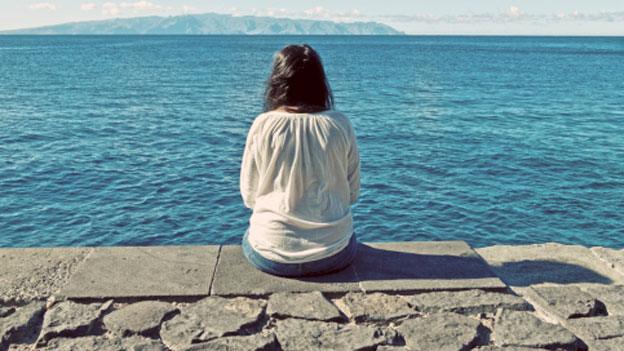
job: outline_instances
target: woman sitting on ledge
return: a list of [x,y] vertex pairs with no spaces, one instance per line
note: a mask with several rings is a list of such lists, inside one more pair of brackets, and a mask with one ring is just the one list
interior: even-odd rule
[[267,82],[265,97],[265,112],[256,117],[248,133],[241,167],[240,190],[245,206],[253,210],[242,244],[245,256],[252,265],[265,272],[276,275],[293,277],[326,274],[346,268],[355,257],[357,242],[353,229],[351,207],[357,200],[360,182],[359,169],[359,157],[354,130],[349,120],[342,114],[333,110],[333,97],[319,56],[309,45],[290,45],[278,52],[274,58],[272,72]]

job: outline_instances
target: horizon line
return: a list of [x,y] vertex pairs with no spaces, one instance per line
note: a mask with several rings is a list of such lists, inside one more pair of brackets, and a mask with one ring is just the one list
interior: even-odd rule
[[[350,37],[354,36],[363,37],[406,37],[410,36],[429,37],[567,37],[571,38],[578,37],[612,37],[617,38],[624,37],[624,34],[537,34],[499,33],[411,33],[389,34],[247,34],[243,33],[221,34],[216,33],[214,34],[205,33],[197,34],[159,34],[155,33],[135,34],[119,34],[113,33],[91,34],[51,34],[41,33],[37,34],[15,33],[6,33],[12,31],[25,30],[23,29],[0,30],[0,36],[60,36],[77,37],[82,36],[86,37],[91,36],[151,36],[187,36],[191,37],[198,36],[246,36],[250,37],[273,36],[289,36],[296,37],[307,36],[311,37],[315,36],[324,37]],[[40,27],[34,27],[29,29],[42,28]]]
[[[480,32],[430,32],[426,33],[408,32],[385,22],[371,19],[367,20],[341,21],[328,19],[324,19],[271,16],[266,16],[250,14],[235,14],[211,11],[203,12],[178,14],[160,15],[156,14],[125,17],[115,17],[103,19],[81,20],[73,20],[29,27],[20,27],[8,29],[0,29],[0,35],[102,35],[187,35],[191,36],[196,35],[238,35],[257,36],[261,35],[274,36],[284,35],[303,36],[313,35],[328,36],[442,36],[515,36],[538,37],[624,37],[624,32],[620,33],[607,32],[583,33],[568,32],[548,33],[530,33],[520,32],[502,33]],[[188,34],[184,33],[176,34],[151,34],[147,33],[127,34],[104,33],[98,34],[27,34],[9,33],[14,32],[33,30],[38,30],[46,28],[67,25],[113,21],[118,20],[127,20],[147,18],[169,18],[193,16],[200,16],[203,15],[211,15],[228,16],[233,18],[240,17],[248,17],[272,19],[278,20],[307,21],[325,22],[337,24],[376,24],[386,26],[397,32],[396,34],[251,34],[247,33],[233,34],[212,34],[208,33],[202,34]]]

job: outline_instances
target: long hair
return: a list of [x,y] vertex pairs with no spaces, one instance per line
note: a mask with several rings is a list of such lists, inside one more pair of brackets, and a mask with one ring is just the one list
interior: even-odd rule
[[272,71],[266,83],[264,110],[269,111],[285,106],[295,107],[298,112],[318,112],[334,108],[334,98],[323,67],[320,57],[316,51],[307,44],[301,45],[290,45],[285,47],[276,54],[273,61]]

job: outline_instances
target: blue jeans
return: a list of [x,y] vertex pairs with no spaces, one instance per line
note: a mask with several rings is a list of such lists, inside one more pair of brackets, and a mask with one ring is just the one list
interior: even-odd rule
[[355,234],[352,235],[348,245],[339,252],[329,257],[315,261],[291,264],[287,263],[276,262],[263,257],[252,248],[248,241],[247,237],[248,233],[246,232],[243,238],[242,247],[244,255],[251,265],[264,272],[274,275],[286,277],[294,277],[313,276],[327,274],[339,271],[350,265],[356,255],[358,243]]

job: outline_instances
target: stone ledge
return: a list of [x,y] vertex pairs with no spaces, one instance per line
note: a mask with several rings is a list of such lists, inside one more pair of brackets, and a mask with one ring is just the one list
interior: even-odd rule
[[219,252],[219,246],[176,246],[164,247],[111,247],[95,248],[78,268],[70,279],[68,284],[61,289],[59,295],[69,298],[95,299],[118,298],[175,297],[190,296],[205,296],[209,295],[210,284]]
[[624,251],[553,243],[521,246],[495,246],[474,250],[462,241],[440,241],[360,244],[358,257],[350,268],[336,274],[316,278],[290,279],[275,277],[258,271],[249,265],[243,257],[240,246],[192,246],[11,249],[0,249],[0,302],[21,304],[34,299],[44,299],[53,296],[87,300],[163,298],[173,300],[181,298],[198,299],[210,295],[235,296],[265,296],[277,292],[302,292],[319,291],[339,295],[354,291],[365,292],[413,293],[430,291],[477,289],[500,291],[507,289],[506,282],[518,291],[530,285],[591,283],[601,285],[624,283],[624,278],[619,269],[624,256]]
[[353,265],[361,287],[364,292],[389,292],[398,293],[446,290],[480,289],[491,290],[504,290],[508,287],[498,278],[487,264],[468,244],[462,241],[439,241],[437,242],[411,242],[375,243],[360,245],[359,252]]
[[[578,245],[566,245],[554,243],[513,246],[509,245],[500,245],[476,249],[477,253],[482,256],[501,279],[511,286],[518,287],[526,287],[532,285],[547,283],[558,284],[593,283],[602,284],[624,283],[624,273],[620,272],[615,268],[616,264],[615,259],[624,257],[624,251],[608,250],[611,255],[599,258],[596,254],[596,248],[589,248]],[[609,258],[615,262],[608,263]]]
[[481,257],[463,241],[441,241],[439,242],[411,242],[360,244],[357,257],[352,265],[347,269],[337,273],[320,277],[296,279],[281,278],[260,272],[247,263],[239,246],[223,246],[210,294],[226,296],[263,296],[277,292],[300,292],[321,291],[327,293],[342,294],[354,291],[370,292],[374,291],[400,293],[446,290],[474,289],[505,290],[506,286],[491,270]]
[[[518,297],[510,293],[486,292],[480,289],[452,292],[433,292],[405,295],[393,295],[382,293],[350,293],[339,299],[332,299],[321,293],[275,293],[266,298],[210,296],[194,303],[173,303],[148,300],[134,303],[80,303],[61,301],[44,306],[40,301],[15,307],[0,317],[0,350],[93,350],[157,350],[162,351],[227,349],[256,350],[352,350],[356,344],[358,349],[383,350],[560,350],[579,351],[588,350],[587,345],[607,345],[612,338],[624,339],[624,319],[620,316],[581,317],[568,320],[562,324],[545,320]],[[601,346],[591,346],[590,350],[602,350]]]
[[0,297],[8,299],[28,285],[25,281],[36,287],[34,293],[22,294],[21,300],[42,299],[53,296],[85,300],[163,298],[199,298],[210,295],[237,296],[264,296],[277,292],[301,292],[320,291],[328,293],[343,294],[352,291],[371,292],[375,291],[399,293],[442,290],[456,290],[476,288],[492,290],[505,290],[506,286],[492,271],[476,252],[465,243],[458,241],[418,242],[361,244],[357,258],[351,267],[335,274],[312,278],[290,279],[275,277],[258,271],[247,263],[239,246],[110,247],[69,249],[28,249],[23,251],[12,249],[0,250],[0,254],[16,262],[0,268],[0,275],[8,288]]
[[45,299],[66,285],[70,277],[79,265],[93,249],[89,248],[24,248],[22,249],[0,249],[0,303],[22,303],[36,299]]
[[[245,262],[238,246],[44,249],[1,249],[0,283],[0,351],[35,350],[35,343],[39,340],[39,350],[190,350],[239,349],[259,350],[320,349],[349,350],[354,342],[365,350],[411,350],[426,344],[428,349],[471,350],[588,350],[618,350],[624,340],[624,281],[619,270],[622,251],[555,244],[491,247],[476,250],[483,258],[463,242],[362,244],[357,260],[350,268],[336,275],[309,279],[288,279],[273,277],[257,271]],[[498,274],[519,296],[512,293],[494,273]]]
[[334,274],[314,278],[290,279],[273,276],[259,271],[250,265],[244,257],[240,246],[222,246],[221,254],[217,265],[211,290],[211,295],[232,296],[265,296],[277,292],[304,292],[319,291],[329,293],[340,293],[360,289],[352,266],[342,271]]

